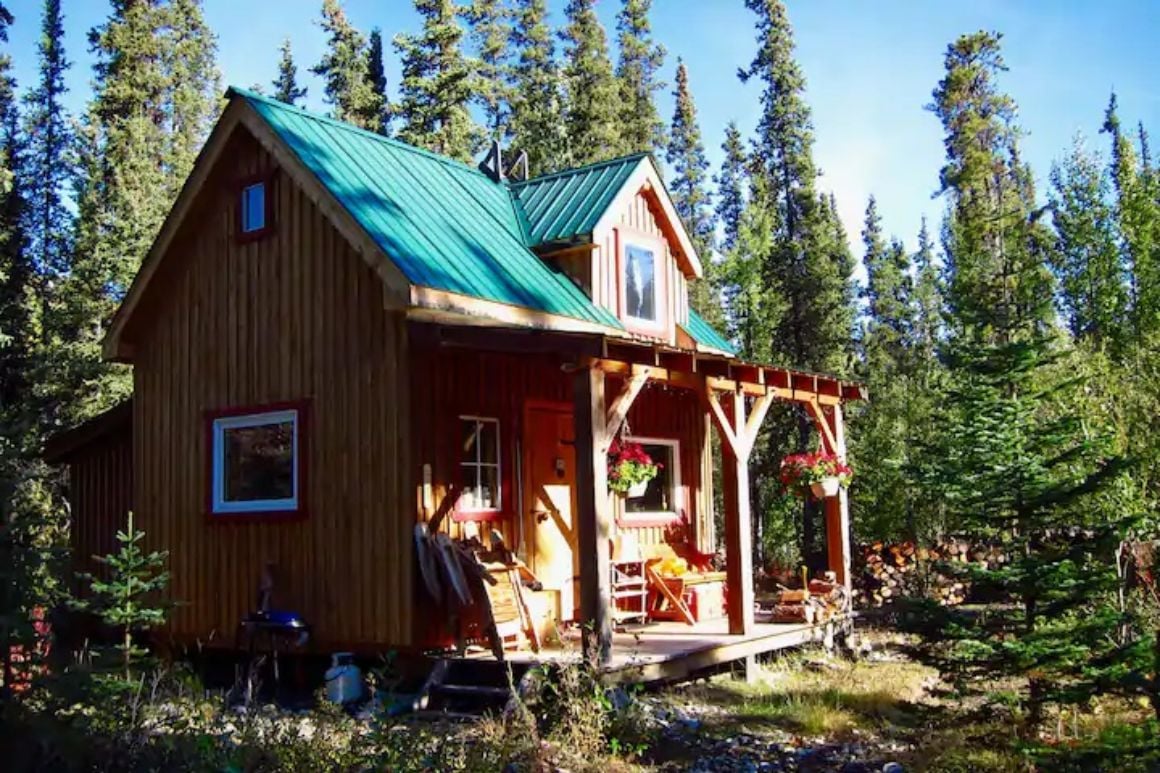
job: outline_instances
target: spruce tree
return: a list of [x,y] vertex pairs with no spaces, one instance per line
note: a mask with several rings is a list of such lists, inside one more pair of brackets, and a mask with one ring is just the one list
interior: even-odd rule
[[366,101],[358,110],[357,123],[365,128],[385,135],[389,134],[389,124],[390,112],[387,94],[387,85],[384,66],[382,34],[380,29],[376,27],[371,31],[367,51],[367,65],[368,93]]
[[731,250],[736,246],[743,212],[746,204],[745,197],[747,174],[747,160],[741,134],[735,122],[731,121],[726,127],[722,149],[724,156],[719,172],[714,178],[717,188],[716,218],[722,224],[723,232],[721,246],[723,250]]
[[1129,331],[1127,285],[1116,237],[1116,220],[1114,208],[1109,202],[1110,182],[1103,160],[1087,150],[1082,138],[1077,137],[1070,153],[1061,163],[1054,164],[1051,173],[1051,200],[1057,243],[1054,266],[1060,285],[1060,299],[1065,317],[1074,338],[1112,347],[1119,351],[1126,342],[1125,336]]
[[1009,560],[1005,565],[972,568],[972,575],[1015,602],[980,618],[962,618],[953,633],[962,640],[957,651],[964,674],[1003,672],[1027,679],[1019,697],[1026,701],[1030,728],[1039,720],[1046,700],[1073,702],[1091,694],[1095,674],[1100,680],[1125,666],[1117,641],[1122,618],[1114,607],[1115,552],[1131,525],[1107,486],[1125,469],[1112,452],[1110,426],[1079,410],[1086,387],[1082,372],[1051,326],[1050,242],[1044,238],[1029,174],[1020,160],[1014,102],[998,89],[997,76],[1004,68],[998,35],[981,32],[959,38],[946,52],[946,75],[934,93],[934,108],[946,132],[947,163],[941,177],[949,202],[944,241],[951,334],[946,346],[951,372],[940,433],[946,439],[939,463],[941,489],[956,524],[974,538],[999,544]]
[[620,111],[619,122],[622,153],[649,152],[658,156],[665,143],[665,127],[655,103],[655,95],[666,86],[658,77],[666,56],[664,47],[653,42],[648,15],[651,9],[652,0],[624,0],[617,21],[619,59],[616,74],[620,92]]
[[67,90],[65,76],[71,65],[63,50],[64,31],[60,0],[46,0],[44,4],[41,36],[38,47],[39,59],[39,80],[35,88],[26,95],[24,129],[27,139],[27,234],[39,273],[50,276],[68,273],[71,257],[71,215],[65,199],[68,190],[74,183],[71,121],[62,102]]
[[[202,9],[202,0],[168,0],[161,10],[164,73],[166,88],[163,96],[166,114],[163,127],[167,134],[163,166],[167,178],[164,203],[166,213],[177,196],[191,170],[205,139],[219,115],[222,106],[220,77],[216,65],[216,37],[205,21]],[[136,256],[139,262],[144,254]]]
[[[42,353],[40,293],[44,290],[36,261],[25,233],[29,222],[26,189],[29,177],[24,134],[21,127],[10,55],[0,50],[0,680],[0,698],[10,692],[12,681],[12,646],[21,643],[33,653],[35,610],[52,606],[57,588],[53,563],[64,538],[62,518],[53,518],[53,501],[45,467],[41,459],[41,414],[34,392],[42,376],[38,368]],[[14,19],[0,4],[0,43],[7,44],[7,27]]]
[[937,350],[942,334],[942,295],[940,273],[935,261],[934,244],[930,235],[926,218],[923,216],[918,237],[918,248],[913,258],[915,272],[913,300],[914,307],[913,311],[914,325],[911,336],[911,346],[917,363],[936,363]]
[[155,1],[115,2],[108,20],[90,33],[95,62],[93,96],[86,111],[79,136],[81,180],[77,192],[77,241],[74,261],[49,324],[51,340],[50,367],[59,423],[71,424],[109,406],[130,393],[126,369],[102,362],[99,347],[109,320],[130,283],[191,168],[219,105],[218,77],[214,63],[215,44],[196,0],[176,0],[167,4]]
[[471,29],[471,36],[477,57],[476,72],[478,80],[478,100],[483,110],[485,130],[489,139],[503,141],[511,134],[509,122],[512,98],[512,77],[509,50],[513,31],[511,21],[513,12],[503,0],[474,0],[466,13]]
[[1031,173],[1019,156],[1014,101],[996,87],[997,76],[1006,69],[1000,53],[1000,35],[981,32],[961,37],[948,48],[945,59],[947,74],[934,91],[931,109],[944,124],[947,161],[940,174],[942,192],[949,194],[949,214],[943,234],[947,276],[946,299],[952,320],[951,337],[980,336],[984,339],[1046,325],[1051,317],[1052,286],[1045,259],[1052,241],[1036,207]]
[[324,80],[325,101],[332,106],[332,117],[371,130],[378,129],[373,125],[375,115],[374,104],[375,100],[369,70],[366,38],[350,22],[339,0],[323,0],[320,25],[327,35],[327,50],[321,61],[310,70]]
[[402,78],[397,115],[402,124],[398,136],[402,140],[469,163],[481,142],[481,131],[470,115],[469,105],[475,95],[476,84],[471,66],[461,47],[463,32],[457,21],[458,8],[449,0],[415,0],[416,10],[424,20],[420,35],[398,35],[393,43],[402,57]]
[[512,97],[510,122],[513,148],[527,153],[531,175],[546,174],[562,168],[567,162],[565,126],[562,120],[563,104],[561,73],[555,57],[555,47],[552,32],[548,24],[546,0],[515,0],[515,23],[510,35],[513,48]]
[[307,96],[308,88],[298,85],[298,69],[293,57],[290,39],[286,36],[281,44],[277,78],[271,84],[274,90],[272,96],[276,99],[290,105],[296,105]]
[[710,196],[706,188],[709,166],[701,136],[696,109],[689,87],[687,67],[678,59],[674,109],[666,158],[670,171],[669,188],[675,209],[696,247],[705,275],[690,288],[690,305],[719,330],[723,322],[722,307],[716,291],[715,266],[713,258],[714,225],[710,208]]
[[[844,373],[852,361],[853,298],[850,284],[853,261],[832,198],[818,194],[815,184],[817,172],[812,155],[813,135],[809,108],[804,99],[805,79],[793,56],[793,34],[784,5],[780,0],[747,0],[746,6],[757,15],[757,52],[750,65],[739,73],[743,81],[756,80],[762,84],[761,110],[751,156],[752,175],[763,179],[764,202],[775,225],[771,244],[758,257],[765,308],[785,310],[769,320],[768,361],[789,362],[823,372]],[[786,452],[807,450],[815,442],[812,423],[804,413],[780,410],[772,412],[758,463],[764,473],[754,478],[774,481],[779,460]],[[815,569],[824,563],[820,508],[808,500],[800,512],[796,528],[800,552]],[[771,512],[779,494],[769,482],[760,492],[762,505],[755,510]]]
[[871,196],[866,209],[862,239],[867,282],[862,295],[866,302],[861,345],[862,350],[861,375],[874,397],[872,404],[856,407],[856,418],[851,416],[857,430],[851,434],[851,455],[855,463],[863,461],[852,498],[858,532],[875,538],[916,537],[917,524],[911,504],[915,483],[907,476],[911,466],[912,402],[916,397],[912,382],[910,347],[915,324],[911,294],[910,257],[900,242],[884,238],[875,198]]
[[1115,216],[1123,263],[1128,274],[1129,310],[1133,331],[1138,342],[1146,340],[1160,329],[1160,234],[1160,193],[1155,184],[1155,174],[1146,164],[1142,164],[1131,141],[1122,130],[1117,111],[1117,100],[1114,92],[1110,98],[1102,130],[1110,135],[1112,144],[1111,175],[1115,190]]
[[570,165],[578,166],[609,159],[622,154],[625,147],[621,131],[619,105],[619,88],[608,53],[606,34],[595,12],[595,0],[569,0],[565,8],[566,24],[560,35],[564,45],[563,81],[565,98],[564,117]]

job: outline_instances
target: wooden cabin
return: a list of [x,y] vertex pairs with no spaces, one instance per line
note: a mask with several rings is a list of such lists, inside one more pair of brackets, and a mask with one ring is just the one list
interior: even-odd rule
[[[557,621],[592,621],[607,656],[616,615],[610,591],[614,555],[627,545],[646,553],[672,541],[713,553],[713,432],[722,440],[727,604],[719,635],[755,637],[747,457],[771,401],[796,400],[815,418],[824,447],[844,451],[842,404],[862,396],[860,387],[829,377],[740,361],[727,341],[688,307],[688,286],[703,268],[650,156],[636,155],[531,179],[511,179],[497,150],[479,169],[236,88],[109,329],[103,354],[133,367],[134,395],[116,414],[58,444],[53,458],[70,465],[78,550],[104,550],[113,520],[131,505],[150,546],[169,550],[174,608],[167,633],[178,641],[231,644],[239,619],[251,610],[263,567],[276,567],[276,604],[302,613],[322,650],[424,649],[446,643],[441,600],[431,598],[420,578],[412,532],[428,521],[455,538],[497,532],[540,580],[539,605]],[[625,498],[609,494],[606,454],[617,436],[641,443],[663,466],[643,497]],[[844,492],[826,501],[831,569],[849,583],[848,510]]]

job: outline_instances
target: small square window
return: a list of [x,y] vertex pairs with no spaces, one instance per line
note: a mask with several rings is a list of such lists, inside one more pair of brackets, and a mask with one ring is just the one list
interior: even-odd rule
[[266,226],[266,186],[264,182],[260,182],[243,187],[241,195],[241,233],[246,234],[253,233],[263,230]]
[[627,438],[632,442],[639,443],[654,463],[661,465],[657,475],[649,481],[643,492],[639,492],[636,496],[629,495],[625,500],[625,511],[627,515],[640,514],[658,515],[679,513],[682,507],[679,501],[680,493],[680,461],[678,441],[649,438]]
[[298,511],[300,501],[300,412],[296,409],[283,410],[213,418],[211,426],[212,448],[212,513],[217,514],[233,514]]
[[625,248],[624,279],[625,312],[628,317],[643,322],[654,323],[658,321],[656,254],[653,250],[628,244]]
[[460,418],[461,457],[460,468],[460,481],[462,488],[458,508],[462,511],[489,511],[501,509],[501,480],[499,423],[497,419],[465,416]]

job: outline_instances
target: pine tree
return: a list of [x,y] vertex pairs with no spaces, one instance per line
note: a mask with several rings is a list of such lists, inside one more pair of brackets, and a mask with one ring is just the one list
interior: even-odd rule
[[695,106],[689,87],[687,67],[679,59],[676,80],[675,105],[666,160],[671,171],[669,187],[675,209],[691,238],[701,260],[705,276],[690,287],[690,305],[719,330],[723,322],[722,308],[716,290],[715,266],[713,259],[714,226],[710,209],[710,196],[706,189],[709,165],[705,152]]
[[622,153],[649,152],[657,156],[665,144],[665,128],[655,103],[655,94],[666,86],[658,77],[664,62],[665,48],[653,42],[648,15],[651,9],[652,0],[624,0],[617,21],[619,60],[616,73],[620,91],[620,110],[619,123]]
[[1057,241],[1054,268],[1060,283],[1060,299],[1072,335],[1078,340],[1088,340],[1098,345],[1105,344],[1120,349],[1125,342],[1128,307],[1127,284],[1116,239],[1116,219],[1113,207],[1109,204],[1110,184],[1103,160],[1088,151],[1082,138],[1078,136],[1070,153],[1062,163],[1053,164],[1051,202]]
[[502,0],[474,0],[466,14],[471,26],[471,34],[477,57],[478,99],[483,109],[485,130],[490,139],[504,141],[511,134],[510,119],[512,96],[511,82],[512,78],[509,49],[513,32],[511,22],[512,12]]
[[350,22],[339,0],[323,0],[321,26],[328,38],[327,53],[310,71],[324,79],[325,101],[333,107],[333,118],[375,131],[373,124],[375,115],[375,97],[369,71],[366,39]]
[[66,192],[74,183],[71,122],[63,104],[67,88],[64,77],[72,64],[67,60],[63,47],[64,34],[60,0],[45,0],[39,51],[40,78],[37,85],[25,98],[26,112],[24,126],[25,135],[28,139],[26,188],[28,202],[26,230],[38,270],[43,275],[59,275],[68,272],[71,253],[71,215],[65,201]]
[[512,97],[510,122],[513,148],[527,152],[531,175],[547,174],[562,168],[566,162],[566,141],[564,125],[561,120],[563,100],[561,74],[556,60],[553,35],[547,21],[546,0],[516,0],[514,26],[511,32],[513,50]]
[[1114,92],[1110,98],[1102,130],[1112,137],[1111,175],[1115,190],[1115,215],[1123,261],[1128,274],[1130,319],[1137,341],[1143,341],[1160,329],[1160,236],[1156,233],[1160,223],[1160,192],[1155,184],[1155,175],[1146,165],[1142,165],[1130,140],[1122,131],[1117,111],[1117,101]]
[[384,66],[382,34],[380,29],[376,27],[371,31],[367,51],[367,63],[368,95],[366,101],[358,110],[357,123],[365,128],[385,135],[389,134],[390,110],[387,94],[387,85]]
[[621,132],[619,106],[619,89],[609,57],[605,32],[595,12],[595,0],[568,0],[565,11],[567,23],[560,36],[564,43],[564,120],[571,165],[578,166],[609,159],[622,154],[625,148]]
[[[793,34],[783,3],[778,0],[747,0],[746,6],[757,15],[757,52],[750,65],[739,73],[743,81],[756,80],[763,84],[761,111],[751,157],[751,174],[762,179],[766,206],[775,225],[772,243],[759,257],[765,308],[783,308],[785,312],[770,320],[768,361],[782,361],[825,372],[843,373],[852,361],[853,301],[850,281],[853,262],[832,198],[817,193],[815,183],[817,172],[812,156],[813,136],[809,109],[804,99],[805,79],[793,57]],[[759,461],[763,473],[754,479],[776,480],[776,468],[785,452],[807,450],[813,439],[813,427],[807,415],[780,411],[772,413]],[[801,552],[812,567],[823,564],[819,507],[808,501],[801,512],[797,530]],[[773,510],[764,504],[779,496],[770,482],[761,493],[759,512]]]
[[476,86],[471,66],[461,49],[463,32],[457,21],[457,9],[451,0],[415,0],[416,9],[424,20],[420,35],[398,35],[393,43],[403,58],[401,94],[397,112],[402,124],[398,137],[405,141],[469,163],[480,143],[482,133],[471,117],[468,107],[475,95]]
[[714,180],[717,186],[717,196],[716,217],[723,227],[722,250],[732,250],[736,244],[745,207],[745,194],[747,174],[747,161],[741,135],[736,123],[731,121],[726,127],[722,149],[724,156],[721,167]]
[[290,40],[287,36],[283,41],[280,48],[280,55],[277,78],[271,84],[274,90],[272,96],[276,99],[290,105],[297,105],[299,101],[306,98],[308,91],[306,87],[298,85],[298,69],[293,57]]

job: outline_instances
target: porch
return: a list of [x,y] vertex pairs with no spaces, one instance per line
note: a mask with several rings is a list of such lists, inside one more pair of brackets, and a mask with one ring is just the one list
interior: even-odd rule
[[[423,343],[412,392],[423,396],[419,411],[437,439],[456,434],[445,422],[456,416],[497,416],[515,447],[498,451],[519,473],[498,475],[516,495],[506,500],[519,506],[480,525],[463,522],[474,515],[455,512],[452,503],[465,501],[452,485],[440,485],[455,467],[457,447],[419,449],[419,460],[434,459],[433,472],[424,466],[420,486],[421,518],[433,532],[443,522],[466,543],[496,534],[542,589],[542,594],[516,588],[516,595],[551,597],[546,615],[529,599],[524,629],[546,619],[583,626],[595,633],[585,642],[566,636],[561,648],[519,649],[504,654],[515,663],[564,657],[584,645],[595,646],[594,659],[613,672],[643,666],[656,673],[690,671],[818,639],[848,624],[848,618],[821,625],[759,623],[756,613],[750,505],[749,459],[765,416],[776,400],[797,403],[816,426],[821,448],[842,455],[845,450],[843,402],[865,397],[861,387],[830,377],[747,363],[726,354],[560,333],[412,324],[414,339]],[[613,570],[625,535],[639,535],[644,562],[671,539],[670,531],[681,532],[684,546],[700,558],[724,554],[723,574],[701,565],[702,580],[724,581],[725,616],[624,627],[614,599]],[[612,440],[621,436],[654,436],[640,442],[669,443],[678,478],[670,481],[674,506],[666,524],[642,524],[608,488],[607,455]],[[849,507],[844,491],[823,501],[828,565],[838,583],[849,587]],[[709,440],[715,432],[721,443],[719,484],[723,486],[724,551],[718,551],[713,532],[713,456]]]
[[[745,663],[758,656],[811,643],[831,644],[850,631],[853,625],[853,615],[814,624],[755,623],[751,631],[743,634],[730,634],[728,619],[714,619],[690,625],[676,622],[658,622],[618,627],[613,633],[610,659],[601,668],[609,682],[643,684],[683,679],[691,675],[738,661]],[[508,653],[506,660],[516,666],[575,663],[583,657],[581,635],[574,627],[563,634],[561,641],[550,643],[537,652],[521,650]],[[467,655],[469,659],[493,659],[490,653],[480,650]]]

